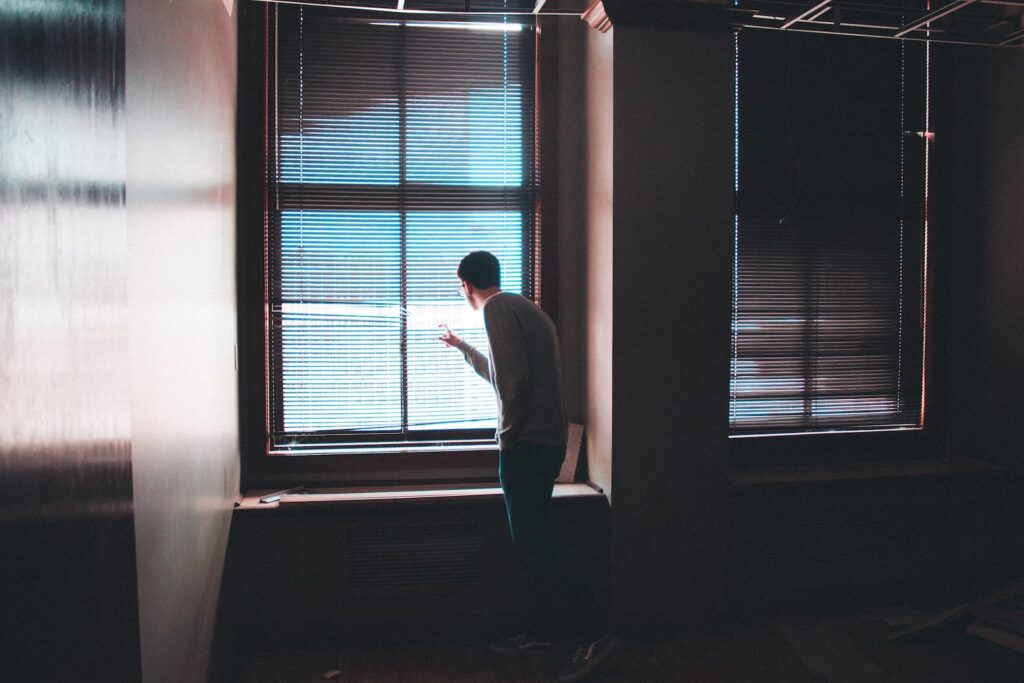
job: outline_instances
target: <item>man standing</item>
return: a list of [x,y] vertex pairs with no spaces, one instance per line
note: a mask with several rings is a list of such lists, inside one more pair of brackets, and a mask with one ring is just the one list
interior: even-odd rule
[[577,681],[592,670],[619,642],[615,636],[607,634],[589,593],[568,568],[552,538],[550,520],[552,487],[564,460],[567,428],[562,401],[558,341],[553,322],[540,308],[522,296],[500,291],[500,263],[490,252],[476,251],[464,256],[457,270],[461,291],[473,310],[482,310],[489,348],[489,358],[463,340],[445,326],[440,341],[460,351],[475,371],[495,388],[499,419],[496,436],[499,447],[499,477],[504,495],[512,539],[526,567],[530,596],[528,632],[490,644],[493,652],[508,654],[549,648],[559,618],[568,617],[579,641],[574,658],[557,677],[562,681]]

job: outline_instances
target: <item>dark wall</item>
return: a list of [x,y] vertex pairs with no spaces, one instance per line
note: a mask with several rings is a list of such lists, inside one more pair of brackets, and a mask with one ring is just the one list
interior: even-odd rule
[[[1005,574],[1018,573],[1024,547],[1020,508],[1024,444],[1024,311],[1021,301],[1024,271],[1024,124],[1023,53],[1018,49],[946,49],[936,52],[933,78],[936,143],[935,165],[938,185],[933,189],[935,246],[936,355],[934,373],[950,452],[1006,465],[1016,473],[1002,478],[1015,484],[1014,496],[988,519],[985,526],[1000,535],[999,551],[1016,562]],[[981,490],[989,499],[1002,500],[992,486]]]
[[[881,462],[869,477],[847,462],[966,456],[1005,462],[1021,449],[1021,359],[1021,307],[1012,305],[1020,282],[1020,97],[1018,52],[992,51],[967,59],[969,50],[935,51],[932,104],[938,139],[932,158],[928,430],[923,434],[829,436],[772,441],[771,448],[737,457],[727,439],[728,317],[731,267],[732,37],[616,27],[609,34],[587,33],[572,79],[563,74],[562,88],[574,88],[583,111],[584,208],[565,200],[562,231],[584,237],[582,295],[561,300],[580,301],[590,469],[612,500],[612,605],[622,624],[664,621],[689,627],[725,614],[724,593],[760,600],[769,609],[850,609],[880,599],[900,599],[912,585],[923,595],[936,595],[957,581],[983,584],[1007,577],[1020,550],[1018,524],[1013,523],[1021,483],[980,467],[945,473],[923,466],[910,474]],[[830,478],[793,486],[796,464],[835,462]],[[741,468],[783,463],[770,485],[745,486]],[[997,525],[991,521],[997,510],[1009,511]],[[572,154],[563,138],[563,167]],[[740,613],[751,607],[732,601]]]
[[6,680],[64,680],[131,681],[139,678],[139,658],[128,391],[124,360],[127,354],[126,297],[124,6],[121,0],[83,3],[16,3],[0,11],[0,420],[0,480],[4,491],[0,499],[0,591],[0,676]]
[[1024,88],[1021,83],[1024,72],[1024,50],[987,52],[983,65],[985,73],[983,99],[990,104],[978,125],[985,134],[982,186],[983,220],[989,236],[983,252],[982,287],[984,294],[984,314],[985,366],[983,374],[988,384],[984,392],[988,399],[990,422],[986,427],[992,434],[991,457],[1024,472],[1024,421],[1021,417],[1024,406],[1024,305],[1021,298],[1024,285],[1024,114]]
[[943,404],[943,417],[948,423],[951,450],[1010,465],[1019,471],[1024,470],[1024,421],[1020,420],[1024,402],[1024,308],[1021,304],[1021,289],[1024,284],[1024,121],[1024,90],[1021,86],[1024,56],[1020,50],[947,49],[936,52],[935,92],[936,170],[939,182],[933,193],[935,207],[937,330],[937,375],[948,398]]
[[732,228],[732,170],[733,36],[725,33],[675,31],[618,26],[614,32],[613,309],[613,500],[612,531],[613,603],[622,619],[667,620],[697,627],[721,615],[726,536],[728,379]]

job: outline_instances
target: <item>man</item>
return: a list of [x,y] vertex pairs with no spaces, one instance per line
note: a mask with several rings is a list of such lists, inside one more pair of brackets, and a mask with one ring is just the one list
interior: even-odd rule
[[[557,617],[569,617],[579,642],[573,659],[557,677],[562,681],[577,681],[589,672],[619,643],[617,637],[605,633],[603,621],[593,608],[593,600],[581,582],[570,572],[551,536],[550,516],[553,485],[564,460],[567,428],[562,401],[558,341],[553,322],[540,308],[522,296],[500,291],[500,263],[490,252],[476,251],[464,256],[457,270],[463,296],[474,310],[482,310],[490,356],[481,353],[443,325],[442,343],[459,350],[474,370],[494,387],[498,405],[499,477],[504,495],[512,539],[526,567],[530,596],[528,632],[490,644],[493,652],[508,654],[548,648],[555,633]],[[563,612],[558,609],[559,602],[565,605]]]

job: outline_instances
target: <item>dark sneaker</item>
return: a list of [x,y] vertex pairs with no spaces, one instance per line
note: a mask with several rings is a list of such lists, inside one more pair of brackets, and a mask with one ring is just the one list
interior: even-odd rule
[[513,654],[548,650],[551,646],[551,642],[532,638],[524,633],[522,633],[508,639],[490,642],[489,647],[489,651],[499,654]]
[[580,680],[596,667],[601,661],[609,655],[620,642],[618,636],[608,634],[599,639],[579,644],[570,663],[559,672],[557,679],[564,683],[569,683]]

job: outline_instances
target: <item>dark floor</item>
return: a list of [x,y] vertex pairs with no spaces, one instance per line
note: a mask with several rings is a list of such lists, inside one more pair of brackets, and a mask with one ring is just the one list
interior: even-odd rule
[[[1024,657],[966,634],[961,623],[898,640],[885,638],[895,628],[876,614],[811,622],[747,626],[723,636],[650,642],[625,641],[587,680],[595,682],[691,681],[700,683],[801,682],[855,683],[894,682],[948,683],[1017,683],[1024,680]],[[300,653],[256,653],[246,658],[240,680],[244,683],[296,683],[332,681],[336,683],[504,683],[549,682],[570,653],[558,649],[551,654],[508,657],[491,654],[482,641],[459,644],[404,646],[392,649],[337,647],[337,653],[327,651]]]

